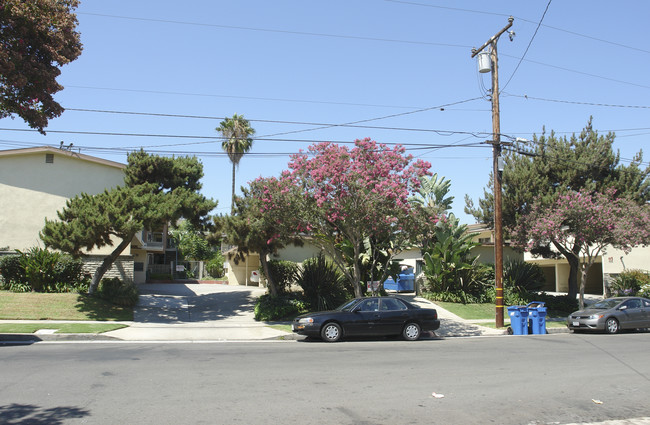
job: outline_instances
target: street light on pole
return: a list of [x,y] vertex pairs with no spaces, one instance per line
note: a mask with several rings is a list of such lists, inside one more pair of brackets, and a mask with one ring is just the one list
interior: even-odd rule
[[[494,234],[496,303],[496,327],[504,327],[504,319],[503,280],[503,242],[501,184],[500,160],[501,158],[500,121],[499,99],[497,42],[500,36],[513,25],[514,18],[511,16],[508,20],[508,24],[478,49],[472,49],[472,58],[479,54],[479,72],[492,72],[492,93],[491,97],[492,105],[493,139],[487,142],[493,145],[494,205]],[[489,62],[486,54],[481,52],[489,52]],[[484,50],[489,46],[490,50]]]

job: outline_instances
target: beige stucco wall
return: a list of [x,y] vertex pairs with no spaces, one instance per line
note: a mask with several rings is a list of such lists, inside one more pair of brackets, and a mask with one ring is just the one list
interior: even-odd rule
[[[0,247],[23,250],[36,246],[44,246],[38,235],[44,224],[44,218],[57,219],[56,212],[64,207],[67,199],[81,193],[95,194],[123,183],[124,174],[120,164],[103,161],[91,161],[82,156],[76,156],[72,153],[52,149],[13,155],[0,155],[0,198],[2,206],[0,217]],[[110,252],[111,246],[91,252],[95,254]],[[49,153],[54,155],[53,163],[46,163],[46,156]]]
[[224,266],[227,270],[226,276],[229,284],[230,285],[260,286],[261,284],[250,280],[252,270],[259,271],[260,268],[259,255],[251,252],[246,259],[236,264],[234,260],[226,257],[226,260]]
[[290,261],[301,264],[303,262],[308,259],[318,256],[320,249],[306,241],[303,246],[298,246],[290,245],[280,249],[276,255],[272,255],[270,259],[273,259],[286,261]]
[[609,274],[617,274],[627,270],[639,269],[642,270],[650,271],[650,247],[634,247],[628,255],[624,251],[609,247],[603,257],[603,272]]

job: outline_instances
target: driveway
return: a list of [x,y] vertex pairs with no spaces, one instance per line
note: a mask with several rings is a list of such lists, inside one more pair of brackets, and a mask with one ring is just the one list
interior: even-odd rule
[[208,341],[270,339],[289,334],[269,327],[265,324],[254,320],[254,311],[255,300],[267,290],[263,288],[248,286],[232,286],[220,284],[144,284],[139,286],[141,295],[138,304],[134,310],[134,323],[129,327],[106,333],[103,335],[125,340],[152,341]]

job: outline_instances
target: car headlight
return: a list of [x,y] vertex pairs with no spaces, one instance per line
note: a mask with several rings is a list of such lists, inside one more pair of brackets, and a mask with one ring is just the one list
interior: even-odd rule
[[299,324],[312,324],[314,322],[313,318],[309,317],[305,318],[303,318],[299,319]]
[[601,314],[595,314],[590,316],[589,315],[589,319],[599,319],[605,316]]

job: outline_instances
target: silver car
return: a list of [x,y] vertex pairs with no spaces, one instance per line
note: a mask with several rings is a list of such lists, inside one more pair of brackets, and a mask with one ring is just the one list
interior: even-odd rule
[[623,329],[629,329],[650,328],[650,300],[638,297],[617,297],[603,300],[589,306],[583,310],[577,311],[567,317],[567,324],[568,328],[575,331],[588,330],[604,331],[611,334],[617,333]]

